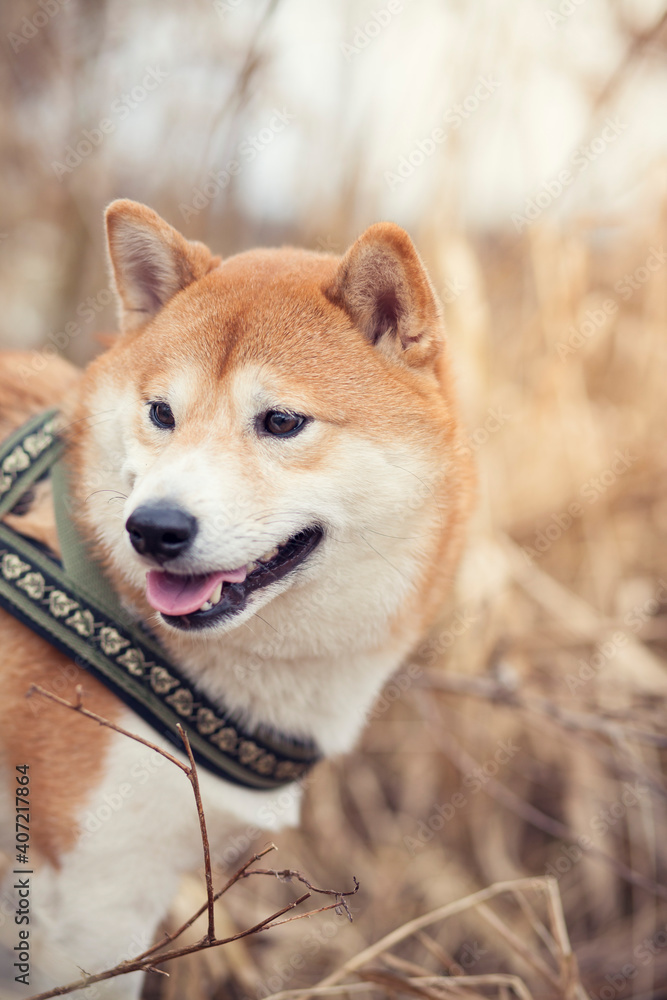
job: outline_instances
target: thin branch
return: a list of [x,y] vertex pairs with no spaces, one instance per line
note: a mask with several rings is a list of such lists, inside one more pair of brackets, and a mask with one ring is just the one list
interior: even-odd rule
[[50,692],[38,685],[32,685],[27,693],[28,698],[37,694],[90,719],[97,723],[146,746],[158,753],[177,766],[186,774],[193,790],[196,804],[204,855],[205,880],[207,893],[208,923],[207,939],[211,941],[215,940],[214,910],[214,896],[209,843],[196,765],[188,736],[181,724],[176,725],[190,763],[189,767],[162,748],[148,740],[129,731],[85,708],[83,704],[83,687],[79,683],[75,689],[75,702],[70,702]]
[[[174,932],[133,958],[120,962],[114,967],[92,975],[86,974],[79,980],[32,996],[26,1000],[44,1000],[78,991],[96,983],[134,972],[152,971],[166,974],[158,966],[177,958],[234,942],[250,935],[260,933],[296,919],[301,919],[333,909],[346,911],[349,920],[353,920],[345,897],[355,894],[359,888],[358,880],[353,877],[354,889],[343,891],[316,888],[302,873],[289,869],[280,870],[251,869],[252,864],[276,848],[272,843],[245,862],[219,891],[214,893],[208,835],[196,764],[187,734],[181,725],[177,726],[189,761],[189,767],[162,748],[83,707],[83,688],[77,684],[74,702],[69,702],[37,685],[32,685],[28,692],[28,697],[37,694],[139,743],[153,750],[173,763],[187,776],[192,788],[196,804],[203,850],[207,901]],[[268,875],[287,881],[296,880],[306,885],[309,891],[249,928],[223,939],[215,937],[214,903],[237,882],[253,874]],[[208,913],[207,935],[194,944],[166,951],[161,951],[177,940],[204,912]],[[335,901],[319,908],[283,919],[279,919],[311,897],[312,892],[335,896]]]
[[[191,945],[156,955],[154,948],[149,959],[146,952],[136,958],[124,961],[112,968],[93,975],[87,975],[83,978],[65,986],[59,986],[26,999],[29,1000],[44,1000],[80,990],[99,982],[137,971],[161,971],[156,967],[170,961],[191,954],[232,943],[248,936],[270,930],[294,920],[307,918],[326,911],[338,908],[340,904],[336,902],[282,920],[278,919],[311,897],[311,892],[306,892],[293,901],[254,925],[226,938],[209,941],[206,937]],[[162,941],[158,947],[162,947],[168,942]],[[205,905],[199,912],[199,916],[206,909]]]
[[[338,903],[333,903],[325,906],[289,917],[282,920],[278,920],[270,926],[273,928],[296,920],[308,918],[317,914],[332,910],[339,911],[340,907]],[[308,898],[310,894],[306,894],[302,899]]]
[[36,684],[32,684],[26,693],[26,697],[31,697],[36,694],[86,717],[92,720],[153,750],[168,760],[187,774],[189,770],[188,766],[184,764],[163,748],[136,734],[132,733],[113,722],[83,707],[83,689],[81,685],[76,685],[76,701],[72,703]]
[[[154,956],[148,961],[142,958],[126,960],[113,967],[100,973],[90,975],[69,984],[51,989],[28,998],[26,1000],[44,1000],[80,990],[99,982],[138,971],[142,972],[149,971],[160,965],[177,958],[234,942],[250,935],[271,929],[275,920],[310,897],[311,893],[306,893],[258,923],[225,939],[209,941],[205,938],[193,944],[179,949],[175,949],[162,955]],[[322,909],[331,909],[331,905]]]
[[177,728],[185,746],[190,763],[190,767],[187,774],[191,784],[196,802],[204,855],[205,878],[207,895],[208,922],[207,941],[215,941],[214,895],[211,865],[210,849],[196,765],[188,736],[180,722]]
[[[139,955],[137,959],[143,958],[156,952],[178,938],[208,909],[208,899],[198,910],[175,931],[170,934],[166,934],[164,939],[155,944]],[[277,849],[276,845],[271,843],[267,847],[251,856],[213,897],[215,902],[230,889],[245,873],[252,863],[260,859],[270,852]]]
[[335,908],[343,909],[351,923],[353,919],[345,898],[345,897],[354,895],[358,892],[359,884],[358,880],[353,875],[354,889],[344,892],[328,889],[321,889],[316,887],[299,872],[289,869],[282,870],[264,869],[254,869],[247,875],[254,874],[261,874],[272,875],[278,878],[279,880],[288,882],[296,879],[304,884],[312,891],[321,894],[326,894],[336,896],[336,903],[331,905]]
[[311,893],[307,892],[260,922],[227,938],[211,941],[204,938],[194,944],[153,957],[148,961],[140,957],[124,961],[112,968],[97,974],[89,975],[66,986],[60,986],[25,999],[28,1000],[45,1000],[83,989],[93,984],[133,972],[160,971],[157,966],[178,958],[235,942],[248,936],[270,930],[294,920],[304,919],[336,908],[338,904],[334,903],[281,920],[277,919],[310,898]]

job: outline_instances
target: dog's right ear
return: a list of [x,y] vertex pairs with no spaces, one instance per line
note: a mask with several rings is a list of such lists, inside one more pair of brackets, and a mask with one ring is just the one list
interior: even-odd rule
[[112,202],[105,213],[109,254],[121,308],[121,322],[123,330],[135,329],[145,324],[178,292],[218,265],[221,259],[213,256],[204,244],[187,240],[156,213],[140,203],[125,199]]
[[408,234],[395,223],[383,222],[372,225],[362,234],[342,258],[334,279],[323,291],[330,301],[344,310],[369,342],[387,357],[415,367],[433,366],[441,349],[442,333],[439,306],[427,272]]

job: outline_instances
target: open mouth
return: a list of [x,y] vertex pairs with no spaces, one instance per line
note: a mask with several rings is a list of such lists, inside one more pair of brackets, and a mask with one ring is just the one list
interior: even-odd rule
[[244,609],[249,594],[278,581],[302,563],[318,545],[323,536],[322,527],[315,526],[302,530],[283,543],[266,553],[255,562],[231,571],[221,571],[199,576],[187,576],[154,569],[147,574],[147,599],[169,625],[185,630],[209,627]]

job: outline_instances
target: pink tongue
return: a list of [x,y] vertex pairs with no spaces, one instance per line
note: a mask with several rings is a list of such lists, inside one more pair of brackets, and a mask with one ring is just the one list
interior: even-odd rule
[[235,570],[216,572],[208,575],[191,577],[175,575],[164,571],[151,570],[147,574],[147,600],[155,610],[172,616],[189,614],[197,610],[210,598],[220,581],[242,582],[247,574],[245,566]]

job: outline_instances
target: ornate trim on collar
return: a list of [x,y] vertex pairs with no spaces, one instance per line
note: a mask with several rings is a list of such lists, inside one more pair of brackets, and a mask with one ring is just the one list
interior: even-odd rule
[[[196,761],[227,781],[256,789],[278,788],[300,778],[320,757],[314,745],[297,742],[262,729],[249,733],[233,721],[228,712],[211,701],[189,681],[166,656],[154,636],[135,624],[119,606],[101,573],[99,577],[109,593],[109,601],[100,599],[101,587],[89,587],[68,575],[66,568],[43,547],[0,523],[0,605],[63,653],[72,657],[77,665],[87,669],[172,743],[181,746],[175,724],[180,723],[187,730]],[[0,519],[11,510],[34,482],[48,471],[63,454],[64,444],[57,436],[57,410],[50,410],[29,421],[0,446]]]

